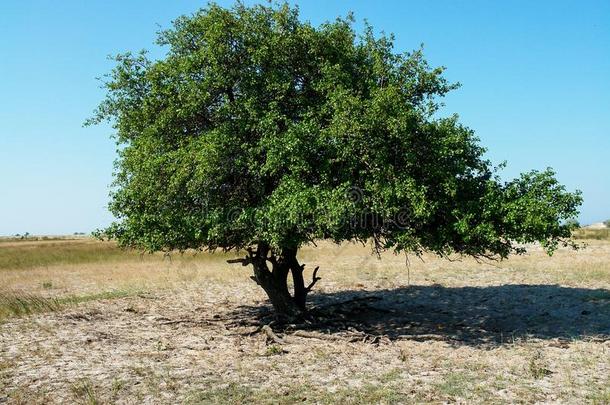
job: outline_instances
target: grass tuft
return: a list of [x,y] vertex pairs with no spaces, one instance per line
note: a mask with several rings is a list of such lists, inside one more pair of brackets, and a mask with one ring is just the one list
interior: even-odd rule
[[284,349],[281,346],[277,345],[271,345],[267,347],[265,354],[265,356],[281,355],[281,354],[285,353]]
[[446,375],[443,378],[439,383],[435,384],[435,388],[442,394],[451,398],[458,398],[463,397],[466,393],[469,386],[469,381],[468,377],[465,373],[461,372],[451,372]]
[[77,401],[81,401],[86,404],[91,405],[97,405],[101,403],[98,398],[92,383],[89,379],[82,379],[72,384],[71,389],[72,393]]
[[533,378],[537,379],[541,379],[553,373],[547,368],[541,351],[537,351],[530,359],[528,365],[528,369],[529,373]]
[[121,298],[136,294],[138,292],[125,290],[115,290],[92,294],[67,296],[58,298],[48,297],[25,293],[5,292],[0,292],[0,320],[12,317],[26,316],[37,313],[58,311],[68,307],[91,301]]

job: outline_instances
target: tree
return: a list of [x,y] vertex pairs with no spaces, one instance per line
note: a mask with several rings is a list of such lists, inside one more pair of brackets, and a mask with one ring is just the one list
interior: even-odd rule
[[603,222],[606,227],[610,228],[610,219],[607,220]]
[[[146,53],[117,55],[116,66],[106,79],[107,96],[87,123],[113,122],[119,147],[110,208],[118,220],[103,232],[124,246],[156,251],[198,249],[247,250],[247,257],[231,261],[253,266],[253,279],[265,290],[277,313],[293,317],[305,310],[306,296],[319,278],[315,269],[311,283],[305,283],[304,266],[296,259],[299,247],[317,240],[372,242],[374,249],[420,254],[426,250],[444,256],[454,253],[478,257],[499,258],[524,251],[522,244],[538,241],[551,253],[560,243],[570,244],[570,226],[564,220],[575,217],[581,201],[579,193],[569,193],[557,182],[551,169],[529,172],[514,180],[502,183],[475,135],[454,116],[439,118],[439,98],[458,86],[445,80],[442,68],[430,68],[421,50],[403,54],[394,52],[392,36],[376,36],[368,25],[361,36],[354,31],[352,16],[315,26],[299,20],[298,10],[287,5],[249,7],[239,3],[230,9],[214,5],[175,20],[171,29],[160,32],[157,43],[168,50],[164,57],[151,61]],[[291,274],[295,291],[291,294],[286,280]]]

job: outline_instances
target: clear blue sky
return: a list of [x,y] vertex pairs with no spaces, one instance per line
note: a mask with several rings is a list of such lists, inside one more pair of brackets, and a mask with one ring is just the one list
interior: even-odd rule
[[[358,21],[365,18],[378,29],[395,33],[397,50],[412,50],[424,43],[427,57],[433,65],[446,65],[448,78],[464,85],[447,98],[444,113],[459,113],[463,122],[476,131],[494,162],[509,161],[503,177],[510,178],[525,170],[550,166],[557,170],[559,179],[571,189],[580,188],[585,196],[580,222],[587,223],[610,219],[610,1],[381,1],[323,1],[299,1],[302,17],[316,24],[353,10]],[[151,49],[154,56],[163,54],[154,47],[155,32],[177,16],[194,11],[206,3],[197,1],[67,1],[1,0],[0,9],[0,236],[18,233],[47,234],[87,232],[109,223],[113,217],[105,210],[115,151],[110,127],[82,128],[82,123],[104,96],[95,79],[112,68],[105,56],[129,50]]]

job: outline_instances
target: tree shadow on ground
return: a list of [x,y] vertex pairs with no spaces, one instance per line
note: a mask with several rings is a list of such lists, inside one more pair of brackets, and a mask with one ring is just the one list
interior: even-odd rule
[[[291,329],[303,329],[332,334],[338,334],[356,331],[367,336],[387,339],[442,340],[460,344],[501,344],[524,338],[557,339],[581,339],[585,338],[610,339],[610,290],[561,287],[557,285],[508,285],[473,287],[444,287],[439,285],[415,286],[373,291],[351,290],[329,293],[312,294],[310,298],[312,321],[296,325],[286,325],[275,327],[278,332],[287,332]],[[250,317],[261,325],[270,322],[273,316],[269,307],[242,306],[233,314],[239,318]]]

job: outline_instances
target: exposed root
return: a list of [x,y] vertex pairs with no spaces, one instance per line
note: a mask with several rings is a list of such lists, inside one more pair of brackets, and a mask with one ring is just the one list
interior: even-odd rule
[[286,343],[286,342],[275,334],[269,325],[264,325],[261,329],[262,333],[263,331],[267,337],[267,339],[274,342],[274,343],[282,345]]

